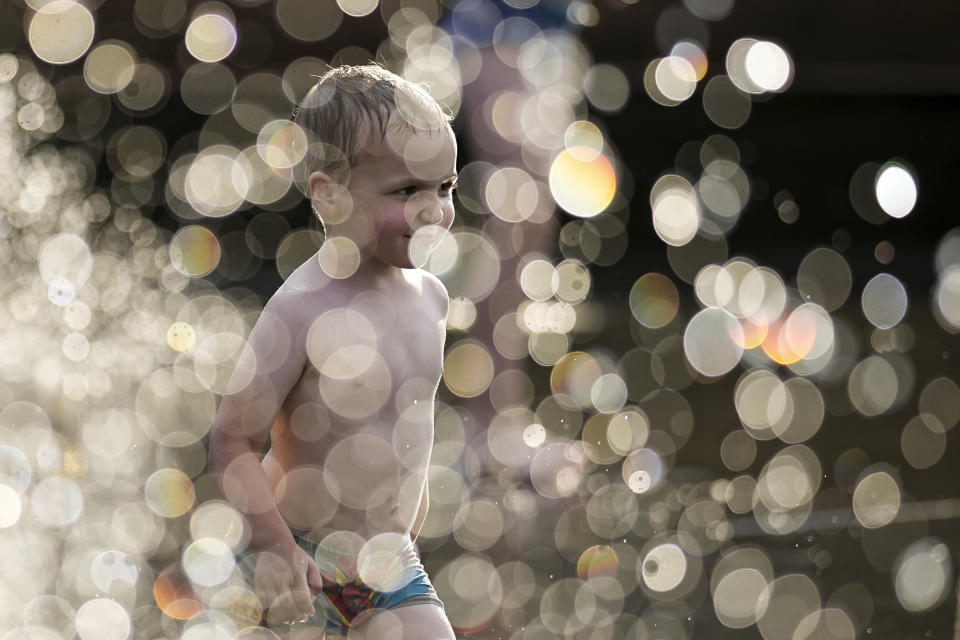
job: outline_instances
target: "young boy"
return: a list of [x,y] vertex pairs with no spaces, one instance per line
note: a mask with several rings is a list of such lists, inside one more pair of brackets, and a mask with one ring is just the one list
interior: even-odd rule
[[433,403],[441,372],[448,296],[439,279],[415,267],[454,218],[452,194],[456,181],[456,142],[444,110],[425,91],[380,67],[336,67],[321,78],[297,109],[294,120],[314,141],[299,171],[299,181],[325,227],[327,247],[297,269],[270,299],[254,328],[214,421],[210,444],[210,469],[221,478],[224,496],[248,518],[254,589],[264,607],[267,624],[292,638],[323,638],[326,631],[362,638],[453,639],[453,631],[413,546],[428,505],[426,478],[433,437]]

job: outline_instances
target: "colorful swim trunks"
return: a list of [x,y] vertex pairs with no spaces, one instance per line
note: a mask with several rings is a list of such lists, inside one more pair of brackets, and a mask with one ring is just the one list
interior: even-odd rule
[[419,604],[431,604],[443,606],[424,569],[413,545],[407,537],[407,544],[394,552],[384,555],[385,560],[382,565],[364,573],[376,576],[377,585],[389,585],[389,589],[377,590],[364,583],[360,577],[348,575],[343,568],[356,562],[356,557],[330,548],[310,539],[294,536],[299,546],[312,555],[316,561],[323,579],[323,588],[314,602],[316,613],[306,622],[292,627],[298,627],[308,624],[322,627],[327,631],[343,633],[350,627],[361,623],[378,610],[387,610]]

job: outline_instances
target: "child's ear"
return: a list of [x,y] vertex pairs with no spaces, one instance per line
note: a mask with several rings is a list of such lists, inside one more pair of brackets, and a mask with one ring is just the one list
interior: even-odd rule
[[339,193],[343,188],[327,174],[320,171],[315,171],[309,176],[307,187],[309,198],[313,208],[321,218],[329,218],[336,207],[336,201]]
[[324,225],[337,225],[345,222],[353,210],[353,200],[346,186],[335,180],[328,174],[317,170],[308,177],[307,187],[310,201],[313,209]]

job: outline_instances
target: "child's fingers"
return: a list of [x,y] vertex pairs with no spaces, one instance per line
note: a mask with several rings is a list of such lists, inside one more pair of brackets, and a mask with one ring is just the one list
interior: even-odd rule
[[303,592],[296,591],[292,591],[280,595],[275,602],[274,606],[271,610],[268,620],[275,623],[278,622],[288,624],[292,624],[303,622],[312,615],[312,606],[310,603],[309,596]]
[[263,607],[266,608],[270,608],[277,595],[277,593],[266,585],[262,584],[257,584],[255,588],[255,592]]
[[309,589],[312,594],[317,594],[323,589],[323,580],[322,575],[315,563],[311,561],[308,565],[306,577]]
[[289,621],[297,617],[291,605],[289,593],[289,582],[282,577],[274,575],[269,579],[264,579],[258,587],[258,593],[264,606],[267,610],[267,620],[272,623]]
[[296,619],[312,616],[315,610],[313,606],[312,599],[309,592],[305,590],[297,590],[292,592],[294,606],[298,614]]
[[314,613],[313,600],[308,583],[307,573],[314,562],[304,553],[304,559],[296,556],[288,564],[275,562],[280,559],[267,555],[257,569],[264,569],[256,585],[256,592],[267,612],[267,621],[271,624],[302,622]]
[[267,620],[271,624],[289,624],[300,620],[303,616],[296,609],[293,605],[293,598],[291,592],[286,592],[278,595],[273,601],[268,610]]
[[308,580],[307,573],[309,570],[309,563],[303,572],[297,572],[294,577],[294,581],[291,591],[294,608],[302,615],[299,617],[313,615],[314,611]]

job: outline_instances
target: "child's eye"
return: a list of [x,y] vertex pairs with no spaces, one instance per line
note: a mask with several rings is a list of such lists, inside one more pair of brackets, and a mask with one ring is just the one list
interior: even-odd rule
[[456,180],[452,180],[445,182],[440,186],[439,191],[443,194],[448,194],[455,190],[457,186]]
[[401,196],[406,197],[412,197],[417,191],[417,187],[413,186],[407,186],[396,190],[395,193]]

